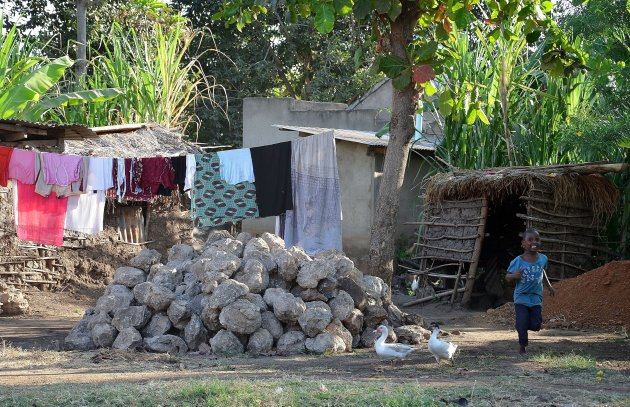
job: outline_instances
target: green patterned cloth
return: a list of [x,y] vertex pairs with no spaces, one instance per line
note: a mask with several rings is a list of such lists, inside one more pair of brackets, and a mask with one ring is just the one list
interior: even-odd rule
[[222,180],[220,174],[220,162],[217,154],[196,154],[196,171],[192,193],[191,214],[196,226],[204,227],[217,227],[229,222],[234,222],[244,219],[255,218],[259,216],[256,200],[256,192],[255,185],[250,182],[244,182],[233,185]]

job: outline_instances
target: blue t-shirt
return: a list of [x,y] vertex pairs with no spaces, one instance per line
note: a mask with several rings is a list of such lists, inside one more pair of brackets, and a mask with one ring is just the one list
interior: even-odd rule
[[548,262],[547,256],[539,252],[536,262],[529,262],[524,260],[519,256],[512,260],[507,270],[508,273],[513,273],[521,269],[522,273],[520,280],[518,280],[514,291],[514,303],[529,306],[541,305],[543,296],[543,273],[547,266]]

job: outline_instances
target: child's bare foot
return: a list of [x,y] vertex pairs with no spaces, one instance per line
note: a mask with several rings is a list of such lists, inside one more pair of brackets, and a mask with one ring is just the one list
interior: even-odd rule
[[525,346],[521,345],[520,344],[519,354],[524,354],[526,353],[526,349]]

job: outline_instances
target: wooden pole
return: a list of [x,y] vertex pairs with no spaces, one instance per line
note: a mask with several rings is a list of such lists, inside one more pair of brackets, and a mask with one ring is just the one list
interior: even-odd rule
[[485,229],[488,212],[488,202],[487,197],[484,197],[481,209],[481,217],[482,221],[480,224],[478,231],[479,238],[475,242],[473,254],[466,281],[466,283],[462,300],[462,305],[467,306],[469,303],[471,298],[474,285],[476,272],[478,267],[483,240],[485,236]]
[[[402,307],[406,307],[414,305],[431,300],[432,300],[436,298],[440,298],[453,294],[453,290],[449,290],[430,296],[428,296],[402,304]],[[464,292],[465,288],[456,289],[457,293]]]
[[450,300],[450,303],[453,304],[455,299],[457,295],[457,288],[460,278],[463,267],[463,262],[460,262],[459,265],[457,275],[455,279],[453,293]]

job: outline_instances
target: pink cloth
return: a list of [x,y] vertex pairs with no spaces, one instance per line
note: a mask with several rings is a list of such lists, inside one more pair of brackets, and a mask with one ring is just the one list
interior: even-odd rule
[[9,165],[9,178],[12,179],[17,180],[25,184],[34,184],[36,179],[35,165],[35,161],[37,157],[37,152],[29,150],[15,149],[13,152]]
[[77,155],[48,153],[42,153],[43,157],[45,174],[45,183],[49,185],[67,186],[80,179],[80,173],[82,162],[82,157]]
[[55,192],[51,193],[48,197],[44,197],[36,193],[34,185],[24,184],[19,181],[17,183],[18,198],[17,207],[17,235],[21,239],[49,245],[62,246],[64,226],[66,215],[68,198],[57,198]]

